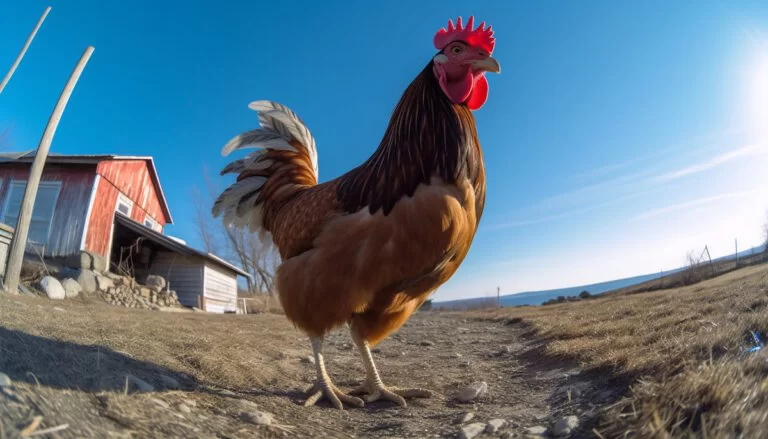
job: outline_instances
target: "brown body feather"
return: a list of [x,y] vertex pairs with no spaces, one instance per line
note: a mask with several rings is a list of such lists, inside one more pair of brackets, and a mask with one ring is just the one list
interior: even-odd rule
[[267,170],[244,172],[239,179],[255,175],[268,177],[259,197],[263,205],[263,226],[270,232],[283,260],[276,277],[280,300],[289,319],[311,335],[320,335],[347,322],[373,345],[401,326],[432,292],[452,276],[468,252],[482,214],[485,198],[485,175],[481,150],[472,113],[466,106],[452,104],[443,94],[429,64],[409,86],[395,109],[381,144],[368,161],[337,179],[317,185],[309,156],[305,152],[269,151],[268,158],[275,161]]

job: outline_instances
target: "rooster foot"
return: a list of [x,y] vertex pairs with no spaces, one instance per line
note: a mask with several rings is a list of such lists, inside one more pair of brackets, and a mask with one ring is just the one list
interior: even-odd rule
[[320,399],[324,397],[332,403],[338,410],[344,410],[342,402],[357,407],[363,407],[364,403],[362,399],[345,394],[340,390],[329,380],[321,380],[312,386],[306,393],[310,395],[304,403],[303,405],[306,407],[315,405]]
[[366,382],[349,392],[350,395],[366,395],[362,398],[369,403],[383,399],[391,401],[402,407],[407,407],[406,398],[430,398],[434,393],[428,389],[414,388],[402,389],[394,387],[387,387],[382,384],[373,384]]

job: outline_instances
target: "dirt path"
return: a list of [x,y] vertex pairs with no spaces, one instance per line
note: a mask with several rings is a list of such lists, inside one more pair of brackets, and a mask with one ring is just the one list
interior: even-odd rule
[[[67,428],[47,437],[458,437],[463,426],[502,418],[506,423],[495,433],[478,437],[530,437],[529,427],[551,428],[562,416],[577,415],[581,425],[570,437],[591,437],[589,421],[593,409],[613,396],[568,365],[541,356],[541,345],[531,338],[522,325],[491,322],[461,314],[428,312],[415,315],[400,332],[384,342],[373,352],[384,381],[392,386],[422,386],[440,393],[436,398],[411,401],[408,408],[399,408],[388,402],[374,402],[361,409],[334,410],[326,403],[310,408],[301,407],[302,392],[314,379],[314,367],[310,362],[308,341],[279,315],[229,316],[180,315],[113,309],[137,318],[151,315],[157,322],[178,319],[179,337],[187,326],[205,332],[223,326],[234,335],[249,328],[238,348],[243,359],[233,366],[251,375],[255,386],[219,386],[216,379],[195,380],[195,367],[203,369],[204,356],[189,362],[191,370],[175,370],[138,360],[104,372],[120,377],[130,374],[145,377],[160,373],[178,377],[190,377],[179,390],[160,389],[140,392],[131,384],[127,395],[114,388],[104,391],[89,385],[94,377],[67,385],[61,382],[82,366],[63,361],[59,370],[49,371],[35,364],[28,369],[46,371],[37,386],[34,376],[13,365],[14,357],[27,358],[37,349],[61,350],[63,356],[80,347],[47,337],[27,335],[25,324],[34,332],[35,322],[9,319],[11,328],[0,325],[0,372],[8,372],[14,386],[0,389],[1,437],[20,438],[20,431],[41,415],[40,430],[66,424]],[[360,382],[365,374],[347,332],[332,333],[325,345],[329,372],[339,387],[349,389]],[[42,299],[0,298],[3,313],[32,309],[74,325],[87,312],[92,322],[98,312],[57,304],[58,311],[51,310],[54,305]],[[454,398],[459,388],[478,381],[486,381],[489,391],[471,403],[460,403]],[[113,349],[131,345],[131,338],[148,329],[141,325],[116,332],[104,342]],[[271,426],[253,425],[260,411],[275,416]],[[115,354],[134,358],[126,351]],[[185,353],[172,352],[178,358]],[[164,349],[178,349],[177,344]]]

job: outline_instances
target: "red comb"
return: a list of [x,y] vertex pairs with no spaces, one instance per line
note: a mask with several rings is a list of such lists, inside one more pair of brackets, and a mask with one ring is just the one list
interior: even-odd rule
[[470,16],[466,27],[462,27],[462,18],[458,17],[455,28],[452,21],[449,19],[447,28],[441,28],[436,34],[434,38],[434,44],[437,49],[441,50],[454,41],[463,41],[472,46],[481,48],[490,54],[494,51],[495,40],[491,26],[485,27],[485,22],[483,22],[475,29],[473,29],[474,23],[474,17]]

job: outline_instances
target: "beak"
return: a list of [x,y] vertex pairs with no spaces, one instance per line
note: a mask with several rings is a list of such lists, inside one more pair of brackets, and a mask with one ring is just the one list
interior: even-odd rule
[[475,60],[470,63],[475,70],[480,70],[495,73],[500,73],[501,69],[500,70],[500,65],[497,60],[489,56],[488,58],[481,60]]

